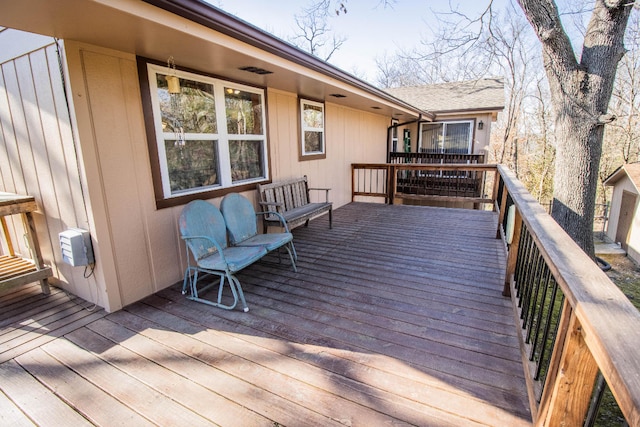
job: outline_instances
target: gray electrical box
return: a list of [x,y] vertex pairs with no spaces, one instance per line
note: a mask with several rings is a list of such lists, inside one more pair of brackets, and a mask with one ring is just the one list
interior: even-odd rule
[[73,266],[85,266],[94,263],[94,258],[90,234],[87,230],[76,228],[72,228],[60,233],[59,234],[59,238],[63,261]]

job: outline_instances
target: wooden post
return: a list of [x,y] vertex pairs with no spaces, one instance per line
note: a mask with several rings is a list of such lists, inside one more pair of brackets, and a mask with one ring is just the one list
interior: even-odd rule
[[504,221],[506,214],[506,206],[507,194],[508,192],[506,186],[503,186],[502,197],[499,206],[499,215],[497,231],[496,235],[496,239],[500,239],[501,235],[500,230]]
[[598,371],[598,367],[584,339],[582,328],[573,310],[568,309],[563,315],[568,312],[570,316],[566,338],[563,346],[557,346],[553,353],[558,349],[562,349],[558,371],[547,382],[538,417],[535,426],[567,426],[582,425],[589,407],[590,400]]
[[501,176],[498,168],[497,167],[495,171],[494,182],[492,192],[493,207],[493,211],[496,211],[496,206],[498,190]]
[[352,175],[352,194],[351,201],[354,202],[355,200],[355,188],[356,190],[355,183],[355,167],[352,163],[351,167]]
[[[32,254],[37,270],[41,270],[45,268],[44,260],[43,259],[40,248],[34,221],[31,211],[23,213],[26,225],[27,236]],[[46,295],[50,295],[50,290],[47,277],[40,280],[42,293]]]
[[15,252],[9,233],[5,218],[4,216],[0,216],[0,223],[2,227],[3,234],[4,234],[8,252],[11,257],[15,256]]
[[389,184],[388,188],[389,200],[389,204],[393,205],[395,196],[397,189],[397,167],[394,165],[388,165],[388,180]]
[[509,247],[505,277],[505,281],[502,295],[506,297],[511,297],[510,285],[513,274],[514,276],[516,266],[519,249],[520,237],[522,229],[522,218],[519,210],[516,208],[514,212],[515,216],[513,236],[513,239]]

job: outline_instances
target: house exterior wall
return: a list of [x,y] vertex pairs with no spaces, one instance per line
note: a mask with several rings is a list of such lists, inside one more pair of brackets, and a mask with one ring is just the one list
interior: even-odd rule
[[[45,263],[52,267],[54,276],[50,282],[87,300],[96,301],[98,281],[95,275],[85,278],[84,268],[67,265],[61,259],[58,234],[71,227],[89,228],[84,189],[80,176],[68,110],[66,105],[56,46],[50,38],[8,29],[0,32],[0,45],[10,47],[2,54],[28,52],[0,63],[0,191],[32,195],[37,201],[38,211],[34,213],[39,242]],[[7,217],[10,238],[17,253],[29,257],[29,251],[23,238],[25,232],[20,216]],[[8,253],[3,238],[1,253]]]
[[[72,42],[66,44],[69,73],[84,173],[86,177],[89,210],[94,238],[98,244],[97,262],[104,298],[98,303],[113,311],[173,284],[183,277],[185,263],[183,247],[178,235],[177,222],[181,206],[156,210],[135,56],[130,54]],[[298,98],[296,94],[267,89],[267,107],[271,178],[277,180],[307,174],[311,187],[331,187],[330,197],[336,208],[351,201],[351,162],[383,162],[386,156],[386,129],[390,118],[326,103],[326,160],[298,161]],[[245,194],[255,201],[255,191]]]
[[[472,140],[472,154],[485,154],[485,161],[487,161],[488,155],[488,149],[490,141],[491,125],[493,120],[493,113],[487,113],[468,114],[452,115],[437,115],[433,122],[439,122],[471,120],[474,126]],[[398,128],[398,151],[403,151],[403,130],[407,128],[410,132],[411,142],[411,152],[418,152],[420,125],[416,123],[411,123]],[[481,120],[483,123],[483,130],[478,130],[478,124]]]
[[[618,227],[622,201],[622,196],[624,191],[638,195],[638,191],[627,175],[625,174],[619,180],[615,182],[613,187],[610,211],[606,234],[612,241],[615,241]],[[636,206],[634,211],[633,218],[629,233],[628,249],[627,252],[630,257],[640,264],[640,203],[636,202]]]

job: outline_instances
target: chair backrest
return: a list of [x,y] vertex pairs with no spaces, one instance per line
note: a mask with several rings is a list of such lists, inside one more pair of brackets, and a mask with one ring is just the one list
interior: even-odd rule
[[[210,237],[217,241],[223,249],[227,247],[226,228],[224,219],[219,209],[210,203],[202,200],[195,200],[188,203],[184,208],[179,219],[179,229],[182,237],[197,236],[205,236]],[[186,243],[197,261],[218,251],[213,243],[205,239],[187,239]]]
[[243,196],[237,193],[230,193],[223,198],[220,208],[224,217],[229,234],[229,239],[232,244],[237,244],[257,234],[256,214],[253,206],[250,201]]

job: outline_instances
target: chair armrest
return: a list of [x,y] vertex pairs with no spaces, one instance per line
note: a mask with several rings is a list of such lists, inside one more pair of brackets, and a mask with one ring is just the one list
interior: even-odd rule
[[325,198],[327,203],[329,202],[328,198],[329,190],[330,192],[331,188],[308,188],[308,190],[325,191]]
[[277,212],[271,211],[267,212],[257,212],[256,215],[274,215],[278,217],[281,223],[284,228],[286,233],[290,233],[285,219],[283,215]]
[[[189,240],[193,240],[197,239],[206,240],[210,242],[215,246],[217,250],[220,255],[222,261],[226,264],[227,264],[226,259],[224,255],[224,251],[222,247],[216,240],[209,236],[182,236],[180,237],[188,243]],[[196,262],[203,258],[196,258]],[[195,259],[195,255],[194,253],[194,257]]]

